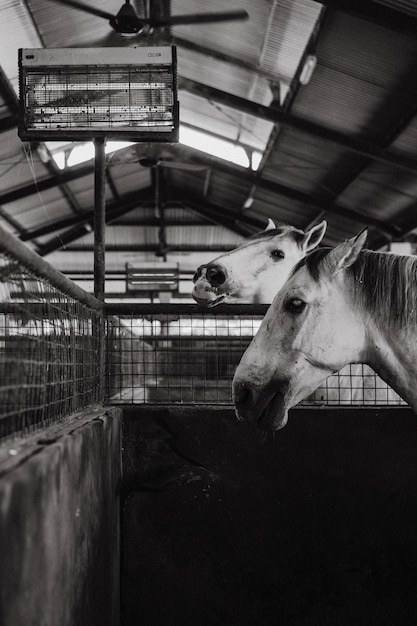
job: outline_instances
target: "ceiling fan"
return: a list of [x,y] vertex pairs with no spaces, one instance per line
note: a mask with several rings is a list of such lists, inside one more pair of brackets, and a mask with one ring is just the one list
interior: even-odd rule
[[154,169],[160,167],[168,169],[180,170],[192,172],[199,172],[207,170],[208,165],[200,164],[177,160],[174,151],[161,150],[160,146],[156,147],[150,144],[145,146],[142,144],[135,144],[135,145],[127,147],[109,155],[107,162],[108,165],[118,165],[126,163],[138,163],[141,167]]
[[170,16],[170,15],[165,16],[163,11],[154,11],[150,2],[150,8],[149,15],[144,17],[139,16],[136,10],[129,0],[125,0],[125,2],[116,14],[112,14],[78,0],[53,0],[63,4],[108,20],[111,27],[115,32],[128,37],[134,36],[143,33],[150,33],[159,28],[181,25],[207,23],[237,20],[245,20],[249,18],[248,12],[240,9],[223,12],[199,13],[194,14]]

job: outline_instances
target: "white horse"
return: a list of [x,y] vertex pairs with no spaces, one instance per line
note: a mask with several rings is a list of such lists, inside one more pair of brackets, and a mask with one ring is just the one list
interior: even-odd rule
[[[194,276],[193,298],[201,305],[212,307],[220,303],[256,303],[271,304],[274,297],[285,282],[298,261],[320,244],[324,236],[327,224],[323,221],[305,232],[290,225],[276,225],[270,218],[266,229],[248,239],[231,251],[198,268]],[[382,382],[368,366],[360,364],[349,366],[327,380],[324,386],[316,390],[310,399],[314,402],[337,405],[362,404],[398,404],[400,400],[397,395]]]
[[277,295],[264,318],[258,331],[242,358],[234,376],[233,387],[237,418],[251,421],[263,430],[275,430],[284,426],[288,418],[288,410],[310,394],[332,373],[339,370],[349,363],[367,363],[417,412],[417,258],[363,250],[366,238],[366,231],[333,249],[316,250],[299,262],[289,279]]
[[270,218],[266,229],[246,240],[231,251],[218,257],[211,262],[198,268],[193,278],[194,285],[192,296],[199,304],[211,307],[221,303],[261,303],[270,304],[278,291],[285,282],[296,263],[319,244],[324,236],[327,224],[323,221],[305,232],[290,225],[276,225]]

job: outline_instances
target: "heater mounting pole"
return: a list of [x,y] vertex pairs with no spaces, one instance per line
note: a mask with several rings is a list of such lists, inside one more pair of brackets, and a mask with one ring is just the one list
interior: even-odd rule
[[95,155],[94,190],[94,294],[97,299],[104,302],[105,296],[105,139],[102,137],[94,139]]

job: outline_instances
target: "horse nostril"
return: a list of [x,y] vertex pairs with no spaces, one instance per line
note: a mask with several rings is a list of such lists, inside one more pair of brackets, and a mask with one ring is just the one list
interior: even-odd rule
[[193,283],[196,283],[199,278],[201,277],[202,273],[202,269],[206,267],[205,265],[201,265],[201,266],[197,268],[196,272],[194,274],[192,279]]
[[244,405],[250,404],[252,397],[252,391],[250,385],[241,381],[240,383],[235,383],[234,390],[234,400],[236,408],[240,409],[246,406]]
[[226,279],[226,275],[224,271],[220,267],[216,265],[209,265],[207,268],[206,277],[209,283],[213,286],[219,286],[224,283]]

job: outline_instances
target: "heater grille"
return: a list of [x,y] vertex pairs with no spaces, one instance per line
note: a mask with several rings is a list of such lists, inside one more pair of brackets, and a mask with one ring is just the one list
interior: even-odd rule
[[[177,100],[175,52],[173,48],[158,48],[144,48],[132,56],[132,51],[128,51],[125,63],[105,63],[111,49],[105,49],[104,58],[96,58],[97,49],[93,49],[93,55],[89,62],[92,50],[86,48],[82,56],[79,49],[64,62],[63,50],[55,50],[53,55],[45,56],[45,51],[21,50],[19,59],[21,96],[21,109],[19,135],[22,139],[59,139],[66,138],[82,139],[100,136],[115,136],[136,140],[165,141],[178,141],[178,104]],[[120,58],[120,48],[114,58]]]

